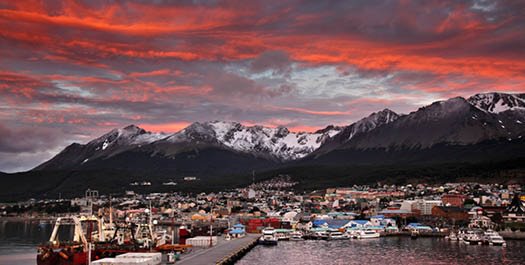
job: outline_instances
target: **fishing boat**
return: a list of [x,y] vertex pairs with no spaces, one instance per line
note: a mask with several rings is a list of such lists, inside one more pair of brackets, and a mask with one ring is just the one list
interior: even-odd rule
[[[97,239],[92,237],[94,230],[100,228],[99,219],[93,216],[89,217],[83,216],[79,218],[71,216],[72,217],[59,217],[56,221],[52,233],[48,242],[37,247],[37,265],[87,265],[95,256],[92,246]],[[74,225],[74,234],[72,240],[60,240],[58,236],[60,227]],[[99,235],[103,234],[99,231]]]
[[278,240],[276,234],[275,229],[271,227],[268,227],[262,230],[262,236],[259,238],[258,243],[264,245],[276,245],[278,244]]

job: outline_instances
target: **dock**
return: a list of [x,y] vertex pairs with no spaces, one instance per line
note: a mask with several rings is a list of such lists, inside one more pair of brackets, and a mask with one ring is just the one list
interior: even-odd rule
[[177,261],[176,265],[183,264],[218,264],[222,265],[233,264],[257,244],[257,239],[261,236],[258,234],[247,234],[245,237],[222,242],[213,247],[194,253],[190,253],[183,256],[181,260]]

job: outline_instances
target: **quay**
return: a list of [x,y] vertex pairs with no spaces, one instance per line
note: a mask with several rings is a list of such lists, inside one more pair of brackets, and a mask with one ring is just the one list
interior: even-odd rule
[[245,237],[224,242],[222,242],[213,247],[194,253],[189,253],[183,256],[181,260],[175,264],[218,264],[222,265],[233,264],[243,256],[257,244],[257,241],[260,236],[259,234],[247,234]]

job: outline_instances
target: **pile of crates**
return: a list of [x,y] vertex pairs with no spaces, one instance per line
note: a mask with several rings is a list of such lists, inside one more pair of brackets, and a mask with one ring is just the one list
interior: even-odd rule
[[186,239],[186,244],[191,245],[194,247],[209,247],[210,245],[210,239],[212,244],[212,245],[216,245],[217,243],[218,238],[215,236],[209,237],[211,236],[199,236],[195,237]]

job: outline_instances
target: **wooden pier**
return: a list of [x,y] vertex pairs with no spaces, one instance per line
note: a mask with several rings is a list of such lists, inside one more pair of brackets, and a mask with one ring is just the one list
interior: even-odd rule
[[260,236],[259,234],[248,234],[245,237],[224,242],[217,245],[208,249],[203,250],[193,254],[184,255],[181,260],[175,264],[215,264],[222,265],[233,264],[253,248],[257,243],[257,241]]

